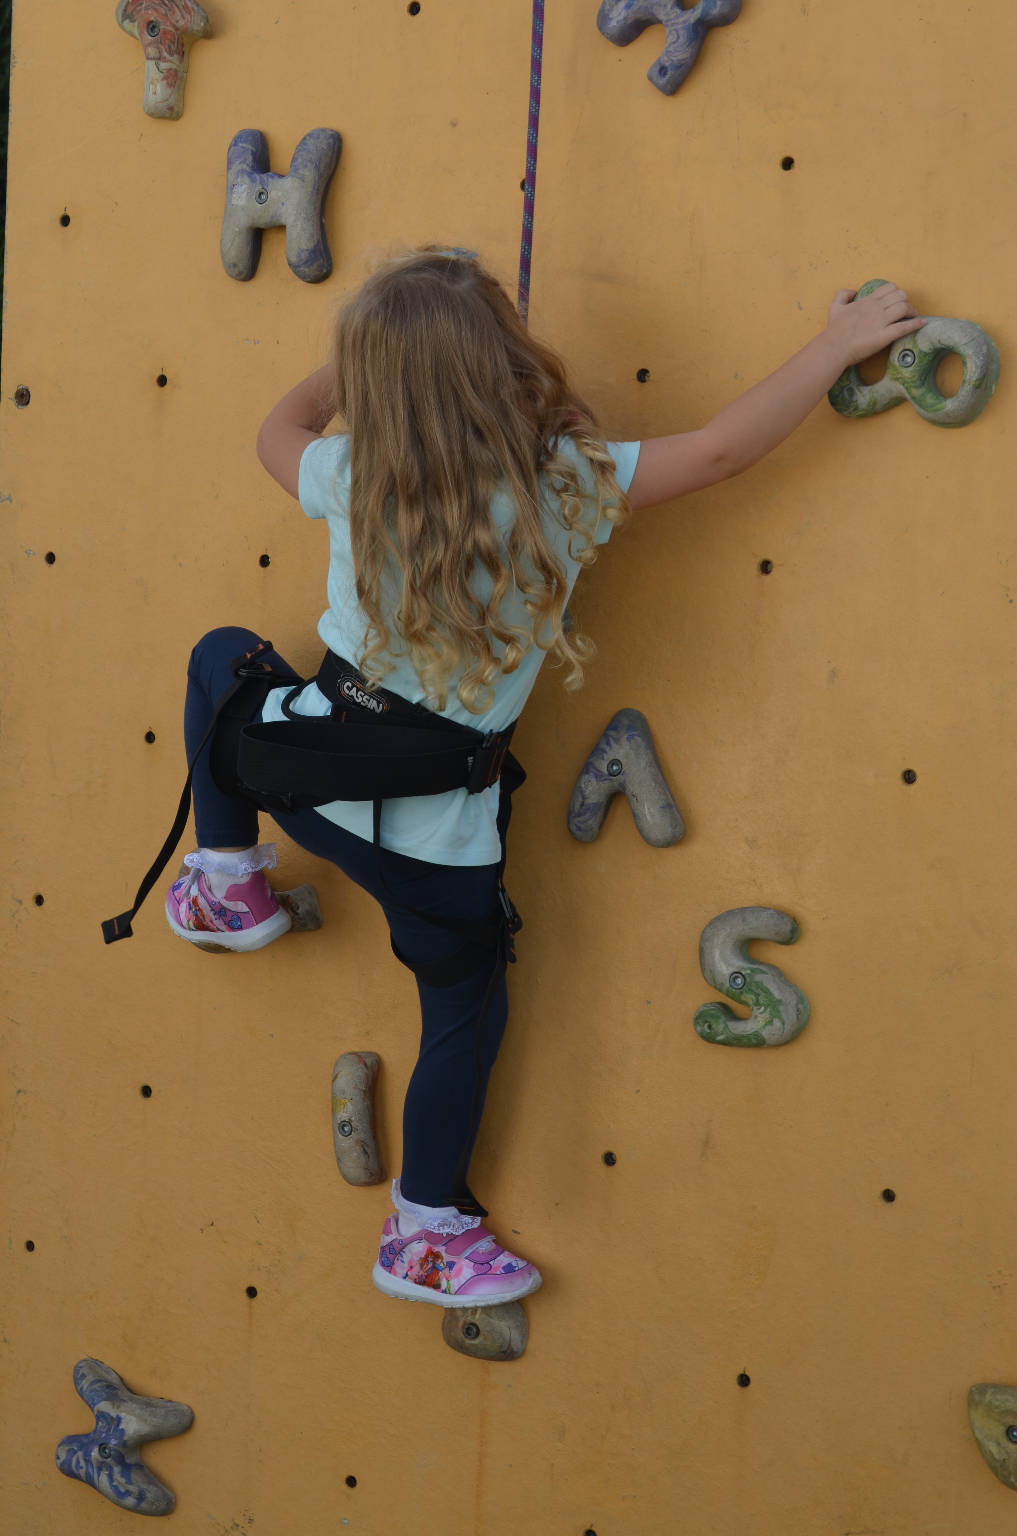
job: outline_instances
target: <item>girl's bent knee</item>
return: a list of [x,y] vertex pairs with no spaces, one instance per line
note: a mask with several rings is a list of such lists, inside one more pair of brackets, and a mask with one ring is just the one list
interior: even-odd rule
[[261,637],[249,629],[236,626],[222,626],[206,633],[195,646],[191,654],[188,670],[191,674],[200,672],[204,660],[211,656],[219,659],[228,653],[227,659],[231,660],[249,650],[259,643]]

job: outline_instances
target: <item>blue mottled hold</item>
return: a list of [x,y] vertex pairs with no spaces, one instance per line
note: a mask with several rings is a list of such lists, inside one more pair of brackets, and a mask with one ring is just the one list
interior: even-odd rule
[[627,46],[652,24],[662,24],[666,30],[665,48],[647,71],[647,77],[663,94],[674,95],[691,70],[711,28],[731,24],[740,13],[742,0],[703,0],[686,10],[677,0],[602,0],[597,20],[598,30],[618,46]]
[[221,258],[227,274],[240,282],[252,279],[260,258],[261,232],[268,227],[286,227],[286,259],[293,273],[304,282],[317,283],[331,275],[332,260],[325,233],[323,213],[325,197],[341,153],[341,135],[332,129],[314,129],[303,137],[295,150],[286,176],[270,172],[266,137],[258,130],[241,130],[230,143],[227,159],[227,196],[221,236]]
[[175,1497],[142,1462],[138,1448],[143,1443],[180,1434],[190,1427],[194,1414],[187,1405],[167,1399],[138,1396],[128,1390],[116,1372],[96,1359],[84,1358],[75,1365],[73,1381],[79,1395],[95,1414],[95,1426],[89,1433],[66,1436],[55,1452],[58,1469],[65,1475],[88,1485],[122,1509],[150,1516],[168,1515],[175,1509]]
[[582,842],[592,842],[598,835],[610,801],[616,794],[623,793],[629,802],[637,828],[646,842],[659,847],[671,846],[683,837],[685,826],[665,780],[657,759],[648,722],[642,712],[626,708],[617,712],[592,750],[575,785],[568,810],[568,828],[573,837]]

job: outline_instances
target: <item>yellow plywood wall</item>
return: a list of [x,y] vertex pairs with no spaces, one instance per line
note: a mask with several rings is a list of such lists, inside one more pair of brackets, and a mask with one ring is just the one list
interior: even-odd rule
[[[311,669],[324,593],[325,536],[264,476],[252,451],[257,424],[276,397],[325,357],[330,309],[388,249],[433,240],[475,248],[513,286],[518,247],[529,69],[529,4],[399,0],[208,0],[215,36],[194,46],[181,120],[142,114],[142,49],[115,26],[114,5],[16,4],[0,446],[7,638],[3,712],[6,932],[3,1529],[22,1536],[126,1530],[130,1517],[54,1469],[56,1441],[91,1422],[70,1384],[75,1360],[97,1355],[139,1390],[192,1404],[194,1428],[146,1453],[176,1495],[179,1533],[683,1536],[1002,1535],[1017,1521],[1017,1497],[989,1474],[970,1435],[964,1399],[973,1381],[1017,1381],[1014,866],[1017,696],[1011,339],[1017,330],[1013,12],[1007,0],[886,6],[877,0],[749,0],[670,100],[645,80],[661,31],[619,50],[597,33],[595,0],[548,0],[531,327],[561,349],[613,436],[636,437],[696,426],[818,330],[833,292],[881,275],[903,283],[924,311],[979,321],[1000,346],[1003,381],[986,412],[961,432],[931,428],[908,408],[859,422],[821,407],[786,445],[741,479],[637,518],[583,582],[574,609],[601,652],[579,696],[543,675],[516,738],[531,780],[516,800],[509,883],[527,922],[511,984],[512,1013],[472,1179],[501,1233],[545,1271],[521,1361],[482,1365],[446,1348],[435,1311],[388,1302],[369,1283],[388,1191],[347,1188],[333,1164],[329,1112],[330,1065],[347,1048],[381,1053],[380,1122],[389,1166],[398,1166],[399,1111],[418,1032],[413,979],[391,960],[381,915],[335,872],[281,841],[282,883],[316,882],[326,926],[245,958],[214,959],[171,940],[154,896],[129,943],[104,948],[98,921],[124,906],[167,829],[183,775],[179,726],[186,655],[206,627],[247,623]],[[243,127],[265,132],[276,172],[315,126],[340,130],[344,152],[326,204],[335,274],[319,288],[293,278],[273,230],[252,283],[228,279],[218,258],[228,140]],[[787,1049],[730,1052],[699,1040],[691,1016],[712,995],[697,969],[698,934],[719,911],[757,903],[794,913],[803,937],[790,952],[761,946],[811,998],[812,1021]],[[620,802],[592,847],[571,840],[564,817],[574,777],[607,720],[622,705],[645,711],[689,832],[676,848],[647,847]]]

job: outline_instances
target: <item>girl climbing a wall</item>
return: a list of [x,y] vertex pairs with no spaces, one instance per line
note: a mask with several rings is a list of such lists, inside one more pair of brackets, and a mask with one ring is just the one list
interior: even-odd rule
[[[245,629],[216,629],[196,646],[189,665],[185,725],[199,847],[165,897],[170,928],[181,938],[243,952],[263,947],[291,925],[265,877],[276,856],[257,836],[260,803],[295,843],[337,866],[382,904],[396,954],[416,975],[422,1015],[420,1051],[405,1099],[402,1167],[374,1269],[374,1284],[389,1294],[453,1307],[519,1300],[541,1284],[535,1266],[498,1245],[466,1180],[491,1074],[508,1017],[505,972],[518,922],[501,883],[511,795],[524,776],[507,749],[512,728],[548,656],[561,666],[565,688],[578,687],[592,648],[563,621],[575,579],[629,513],[736,476],[796,428],[844,369],[920,325],[904,291],[890,284],[856,303],[848,290],[836,294],[826,328],[793,358],[698,430],[639,442],[607,442],[556,356],[527,332],[502,288],[469,253],[426,248],[388,262],[344,305],[336,330],[334,360],[285,394],[261,426],[257,451],[267,471],[329,532],[328,606],[317,628],[327,652],[317,678],[305,683],[256,635]],[[130,913],[103,926],[108,939],[129,932]],[[336,414],[342,431],[322,435]]]

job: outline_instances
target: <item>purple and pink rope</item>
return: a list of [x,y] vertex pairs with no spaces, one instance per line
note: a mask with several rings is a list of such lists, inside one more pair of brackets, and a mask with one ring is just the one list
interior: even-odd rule
[[526,166],[517,307],[521,319],[526,325],[528,317],[532,257],[535,193],[541,89],[544,16],[544,0],[533,0],[529,115],[528,120]]

